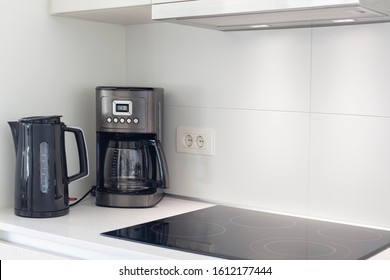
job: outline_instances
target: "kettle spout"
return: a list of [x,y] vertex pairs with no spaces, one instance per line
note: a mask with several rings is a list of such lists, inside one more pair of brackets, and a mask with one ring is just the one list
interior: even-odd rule
[[19,122],[15,121],[11,121],[7,123],[10,125],[10,126],[13,138],[15,150],[15,152],[17,152],[19,137]]

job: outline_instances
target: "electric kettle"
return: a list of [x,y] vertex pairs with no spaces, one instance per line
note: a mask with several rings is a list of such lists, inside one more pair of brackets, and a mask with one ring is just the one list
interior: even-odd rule
[[[60,121],[60,116],[38,116],[23,118],[17,121],[8,122],[11,128],[16,153],[15,176],[15,201],[14,213],[19,216],[40,218],[64,216],[69,212],[69,199],[68,184],[76,180],[88,176],[88,162],[86,146],[83,132],[79,128],[69,127]],[[75,137],[78,151],[80,169],[78,173],[68,177],[65,147],[65,132],[73,133]]]

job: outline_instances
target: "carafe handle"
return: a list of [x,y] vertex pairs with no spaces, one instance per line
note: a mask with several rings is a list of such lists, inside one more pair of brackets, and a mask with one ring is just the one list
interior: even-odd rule
[[84,135],[81,129],[74,127],[67,127],[67,126],[64,128],[65,132],[69,132],[74,133],[78,150],[79,160],[80,172],[68,177],[68,183],[82,178],[88,176],[89,168],[89,164],[88,160],[86,144],[85,140]]
[[155,146],[158,159],[160,163],[160,169],[161,179],[164,188],[169,188],[169,178],[168,167],[165,155],[160,142],[156,142],[156,146]]

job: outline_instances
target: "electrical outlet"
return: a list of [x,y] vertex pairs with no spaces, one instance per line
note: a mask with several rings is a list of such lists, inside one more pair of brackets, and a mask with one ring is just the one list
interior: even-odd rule
[[177,127],[177,152],[182,153],[186,153],[206,155],[215,155],[215,134],[214,129],[208,128],[201,128],[181,127]]

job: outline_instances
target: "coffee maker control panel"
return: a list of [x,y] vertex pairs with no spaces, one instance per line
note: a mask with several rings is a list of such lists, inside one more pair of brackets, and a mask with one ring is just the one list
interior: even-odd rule
[[98,87],[96,90],[96,127],[97,131],[106,132],[131,133],[147,133],[156,134],[158,139],[161,139],[162,107],[163,109],[163,89],[159,88],[135,88],[119,87],[115,88],[109,87]]
[[102,121],[101,123],[102,127],[109,129],[133,129],[131,130],[145,129],[146,121],[146,100],[143,98],[132,98],[131,100],[115,99],[111,97],[102,97],[102,108],[101,113]]

